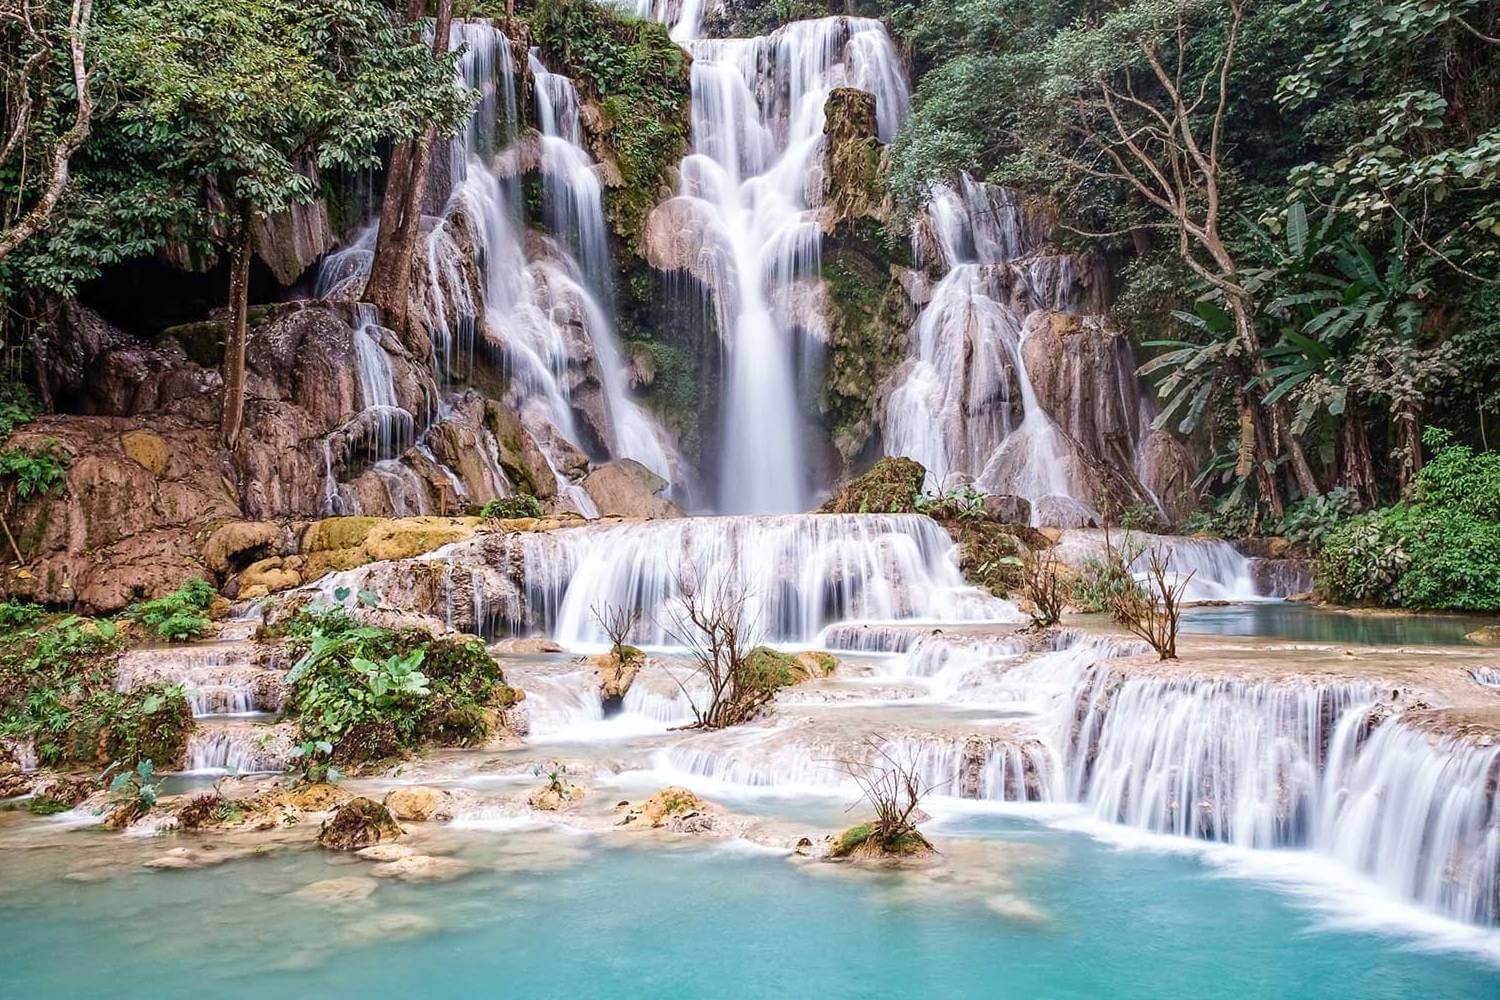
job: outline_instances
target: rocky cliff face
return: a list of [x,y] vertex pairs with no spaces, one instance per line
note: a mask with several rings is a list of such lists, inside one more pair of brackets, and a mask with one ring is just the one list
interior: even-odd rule
[[310,519],[334,513],[393,515],[457,512],[528,486],[545,498],[555,493],[555,480],[522,422],[502,404],[471,391],[443,407],[429,367],[419,364],[389,331],[376,330],[374,348],[395,402],[387,408],[366,407],[357,336],[352,308],[335,303],[291,303],[265,310],[250,333],[245,431],[237,450],[224,449],[217,432],[222,386],[218,370],[195,361],[178,336],[213,340],[216,324],[209,323],[148,343],[128,336],[82,306],[72,305],[47,357],[44,379],[55,397],[82,412],[48,415],[27,426],[7,444],[30,449],[52,442],[70,460],[65,488],[19,507],[11,518],[28,565],[8,571],[6,590],[42,601],[107,610],[172,589],[190,577],[223,575],[202,555],[202,541],[212,527],[230,519]]

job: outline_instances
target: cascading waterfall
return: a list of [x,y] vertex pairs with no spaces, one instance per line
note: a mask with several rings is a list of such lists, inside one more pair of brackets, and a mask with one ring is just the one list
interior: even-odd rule
[[1500,746],[1479,747],[1419,732],[1394,720],[1383,722],[1364,739],[1370,720],[1353,714],[1342,720],[1332,743],[1311,841],[1312,848],[1333,855],[1354,869],[1368,874],[1391,892],[1462,920],[1483,924],[1500,923]]
[[672,608],[685,578],[706,595],[718,593],[722,584],[745,596],[747,620],[762,638],[772,641],[809,643],[827,623],[850,619],[1015,620],[1015,607],[967,584],[956,566],[953,541],[934,521],[918,515],[821,515],[813,516],[692,518],[624,525],[587,527],[543,534],[519,533],[507,541],[516,548],[533,620],[540,629],[568,646],[598,646],[608,641],[593,612],[607,606],[634,609],[640,616],[634,640],[652,646],[672,645]]
[[676,209],[701,223],[702,240],[690,270],[705,277],[727,358],[719,508],[730,513],[782,513],[804,509],[810,493],[798,385],[797,358],[812,353],[813,345],[800,341],[783,307],[798,280],[817,275],[821,238],[811,177],[820,166],[825,101],[835,86],[854,86],[875,93],[882,138],[890,139],[905,113],[908,96],[897,55],[879,21],[859,18],[826,18],[792,23],[763,38],[686,41],[692,57],[692,152],[683,162]]
[[[1109,536],[1109,546],[1131,558],[1130,567],[1138,575],[1144,571],[1152,549],[1159,550],[1166,560],[1169,572],[1180,579],[1186,579],[1185,599],[1191,601],[1229,600],[1244,601],[1288,596],[1306,587],[1305,573],[1274,574],[1258,582],[1253,560],[1245,556],[1226,541],[1210,538],[1116,531]],[[1064,532],[1054,551],[1063,562],[1078,568],[1090,559],[1102,559],[1106,552],[1106,536],[1101,530],[1075,529]]]
[[[1010,191],[980,183],[963,174],[956,187],[936,184],[926,212],[928,230],[946,271],[912,330],[913,355],[891,392],[881,420],[886,454],[914,458],[928,470],[930,488],[940,489],[953,474],[971,477],[982,490],[1024,496],[1033,504],[1033,520],[1073,524],[1099,517],[1085,498],[1088,492],[1075,458],[1056,425],[1038,403],[1025,367],[1022,346],[1026,314],[1012,305],[999,281],[1002,269],[1025,251],[1022,212]],[[1047,307],[1073,299],[1071,268],[1047,271]]]

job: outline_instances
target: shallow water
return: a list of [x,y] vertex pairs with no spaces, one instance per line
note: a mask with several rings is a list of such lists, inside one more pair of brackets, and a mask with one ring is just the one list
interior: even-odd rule
[[937,825],[946,835],[980,838],[954,850],[994,849],[1009,885],[997,900],[990,889],[793,864],[770,853],[733,848],[635,849],[585,836],[545,832],[472,833],[448,845],[483,870],[453,883],[423,886],[380,882],[366,901],[336,908],[287,895],[318,879],[363,877],[364,863],[301,848],[191,872],[148,872],[122,862],[118,877],[99,883],[9,878],[0,894],[0,994],[128,997],[377,995],[575,997],[696,996],[1015,996],[1092,997],[1399,996],[1494,997],[1500,989],[1500,969],[1461,954],[1416,952],[1400,939],[1327,929],[1292,896],[1222,873],[1190,855],[1117,849],[1080,834],[1016,818],[977,814]]
[[1250,636],[1303,641],[1385,645],[1467,645],[1466,634],[1490,622],[1486,619],[1460,615],[1388,615],[1353,613],[1323,609],[1300,602],[1263,602],[1248,604],[1189,608],[1183,614],[1182,631],[1186,633],[1234,636]]

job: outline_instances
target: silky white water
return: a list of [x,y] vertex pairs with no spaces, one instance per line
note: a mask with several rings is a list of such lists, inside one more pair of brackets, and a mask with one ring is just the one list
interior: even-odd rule
[[726,513],[782,513],[805,509],[813,487],[808,475],[809,444],[798,394],[799,358],[810,358],[816,350],[788,308],[797,281],[818,276],[821,235],[816,209],[821,194],[812,181],[821,168],[825,100],[836,86],[854,86],[875,93],[882,137],[889,140],[905,114],[908,96],[898,59],[882,24],[868,18],[826,18],[790,23],[768,36],[750,39],[702,39],[683,42],[692,56],[692,151],[680,165],[681,185],[677,198],[657,210],[674,219],[690,219],[697,243],[677,265],[699,277],[708,286],[726,363],[718,508]]

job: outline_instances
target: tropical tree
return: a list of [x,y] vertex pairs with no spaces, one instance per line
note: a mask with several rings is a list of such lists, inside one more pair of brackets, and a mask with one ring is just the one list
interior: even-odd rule
[[[51,217],[69,184],[71,159],[90,134],[93,118],[89,37],[93,26],[92,0],[74,0],[68,5],[46,0],[16,0],[0,6],[0,80],[4,83],[3,132],[0,136],[0,176],[9,175],[19,197],[0,202],[0,262],[44,226]],[[58,80],[60,66],[66,66],[66,83]]]
[[99,26],[101,53],[127,102],[118,113],[160,152],[162,168],[201,182],[207,203],[219,218],[216,232],[229,254],[229,319],[225,345],[222,432],[227,447],[236,447],[243,424],[249,271],[256,220],[316,197],[309,169],[378,167],[380,143],[417,138],[432,128],[450,133],[465,119],[469,98],[453,85],[453,56],[437,54],[378,0],[123,0],[110,6]]

